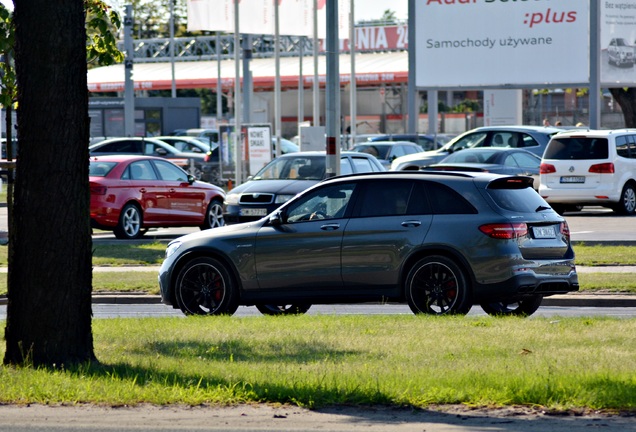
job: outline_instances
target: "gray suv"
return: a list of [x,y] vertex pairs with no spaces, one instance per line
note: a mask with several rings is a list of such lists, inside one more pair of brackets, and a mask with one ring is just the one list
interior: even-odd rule
[[476,173],[385,172],[343,176],[323,181],[295,197],[266,218],[253,222],[216,228],[178,238],[168,245],[159,276],[162,302],[189,314],[233,314],[240,305],[254,305],[264,314],[304,313],[313,304],[375,302],[406,302],[414,313],[436,314],[466,314],[475,303],[492,315],[529,315],[535,312],[545,296],[576,291],[579,287],[567,223],[532,189],[532,178]]

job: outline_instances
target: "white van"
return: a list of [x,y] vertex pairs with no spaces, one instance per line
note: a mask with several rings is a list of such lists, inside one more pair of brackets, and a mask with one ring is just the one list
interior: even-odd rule
[[592,205],[608,207],[619,213],[630,215],[636,212],[636,129],[623,129],[621,130],[578,130],[561,133],[552,137],[544,153],[540,169],[540,184],[539,193],[558,213],[586,205]]

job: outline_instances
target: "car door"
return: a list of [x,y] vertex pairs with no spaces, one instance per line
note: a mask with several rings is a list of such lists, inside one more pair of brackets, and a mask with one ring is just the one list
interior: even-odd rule
[[432,221],[432,213],[423,189],[419,181],[396,179],[364,182],[343,237],[342,254],[342,267],[344,288],[368,292],[385,293],[396,288],[404,260],[413,250],[420,247],[426,236]]
[[186,172],[170,163],[165,161],[155,160],[153,162],[159,173],[160,181],[167,191],[168,201],[167,205],[169,217],[168,222],[179,224],[186,223],[202,223],[207,207],[206,195],[204,190],[200,188],[194,183],[190,184]]
[[266,290],[275,290],[280,291],[302,289],[307,293],[321,293],[327,295],[342,288],[341,268],[340,268],[342,237],[348,220],[344,216],[355,188],[355,182],[323,186],[311,191],[282,209],[283,223],[278,226],[264,225],[258,232],[255,243],[256,271],[259,288]]
[[131,183],[131,187],[142,204],[143,212],[143,219],[145,224],[157,224],[169,218],[170,210],[169,196],[167,188],[160,182],[152,165],[148,159],[131,162],[123,176],[128,177]]

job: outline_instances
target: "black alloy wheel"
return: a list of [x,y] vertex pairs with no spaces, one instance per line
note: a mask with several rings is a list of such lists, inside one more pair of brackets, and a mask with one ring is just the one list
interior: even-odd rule
[[526,317],[531,315],[539,309],[543,299],[543,295],[535,295],[533,296],[525,297],[521,299],[509,301],[505,301],[485,303],[480,304],[481,307],[487,314],[495,316],[513,316]]
[[203,257],[194,259],[186,264],[179,273],[175,287],[175,295],[178,306],[185,315],[231,315],[238,309],[238,290],[230,274],[222,263],[212,258]]
[[410,308],[414,314],[422,313],[435,315],[464,314],[468,313],[472,306],[470,290],[463,270],[452,260],[443,256],[430,256],[418,261],[409,272],[406,282],[405,293]]

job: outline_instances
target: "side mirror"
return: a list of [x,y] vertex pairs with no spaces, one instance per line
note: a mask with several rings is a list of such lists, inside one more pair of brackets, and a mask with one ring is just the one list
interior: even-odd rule
[[156,154],[161,156],[165,156],[169,153],[163,148],[156,148],[155,151]]
[[280,211],[274,211],[269,217],[268,221],[271,226],[281,226],[284,222],[285,217],[284,212]]
[[196,177],[194,175],[190,174],[188,174],[187,178],[188,182],[190,185],[194,183],[196,181]]

